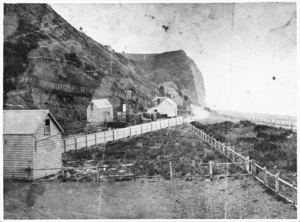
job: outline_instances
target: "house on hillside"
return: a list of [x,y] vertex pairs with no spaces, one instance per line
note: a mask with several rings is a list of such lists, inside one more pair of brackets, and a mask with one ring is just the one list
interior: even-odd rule
[[87,121],[91,123],[103,123],[109,121],[113,121],[113,108],[112,104],[107,100],[109,99],[96,99],[92,100],[87,108]]
[[148,109],[147,112],[150,113],[158,112],[161,114],[167,114],[168,117],[173,117],[177,116],[177,105],[172,99],[165,97],[157,97],[152,100],[152,101],[154,104],[154,106]]
[[5,110],[3,113],[4,124],[3,135],[3,151],[4,173],[4,178],[28,179],[33,180],[58,173],[60,171],[62,164],[62,148],[61,143],[63,130],[53,116],[48,110]]

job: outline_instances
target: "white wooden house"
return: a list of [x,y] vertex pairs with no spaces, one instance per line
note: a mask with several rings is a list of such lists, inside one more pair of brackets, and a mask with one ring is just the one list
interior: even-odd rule
[[177,105],[172,99],[165,97],[157,97],[152,100],[152,102],[156,105],[150,108],[149,108],[147,112],[150,113],[158,112],[161,114],[167,114],[168,117],[173,117],[177,116]]
[[94,99],[96,100],[92,100],[87,108],[87,121],[91,123],[103,123],[109,121],[113,121],[113,108],[112,104],[107,100],[109,99]]
[[9,178],[28,179],[33,180],[57,173],[59,172],[62,165],[61,154],[62,145],[61,144],[63,130],[49,111],[50,110],[5,110],[3,113],[4,126],[3,131],[3,140],[4,144],[3,146],[4,178]]

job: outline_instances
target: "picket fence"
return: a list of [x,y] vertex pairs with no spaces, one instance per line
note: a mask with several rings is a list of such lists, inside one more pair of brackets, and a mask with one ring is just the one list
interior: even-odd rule
[[291,123],[282,122],[278,122],[270,120],[266,120],[254,118],[250,118],[249,121],[253,122],[253,123],[266,125],[275,127],[279,128],[290,129],[292,131],[297,132],[297,126]]
[[249,157],[245,157],[238,153],[231,147],[224,144],[218,141],[201,130],[195,127],[191,124],[188,124],[190,129],[198,136],[204,141],[227,157],[230,160],[234,163],[245,162],[245,165],[237,164],[239,166],[247,172],[253,175],[255,179],[264,184],[264,186],[270,189],[275,192],[276,196],[278,196],[290,202],[293,206],[297,207],[297,188],[295,183],[290,184],[279,177],[279,175],[275,175],[268,171],[267,171],[266,167],[262,167],[255,163],[255,160],[250,160]]
[[139,135],[150,132],[174,126],[183,124],[183,117],[177,117],[175,118],[165,119],[133,126],[100,132],[78,136],[79,137],[66,138],[62,140],[62,154],[71,150],[77,150],[95,145],[102,144],[112,141],[114,141],[125,138]]

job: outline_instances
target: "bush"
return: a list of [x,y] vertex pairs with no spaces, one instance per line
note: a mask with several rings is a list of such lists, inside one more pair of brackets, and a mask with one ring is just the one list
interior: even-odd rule
[[256,124],[250,121],[246,120],[242,120],[239,122],[239,126],[240,125],[243,127],[247,127],[256,126]]

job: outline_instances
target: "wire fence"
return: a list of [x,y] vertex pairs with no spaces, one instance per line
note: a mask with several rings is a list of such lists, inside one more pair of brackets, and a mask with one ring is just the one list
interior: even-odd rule
[[[204,141],[208,143],[213,148],[220,152],[232,162],[242,169],[243,169],[247,172],[252,174],[254,178],[260,182],[267,188],[275,192],[276,196],[280,197],[293,204],[293,206],[297,207],[297,192],[296,181],[291,184],[285,181],[279,177],[279,172],[277,175],[270,173],[272,172],[267,171],[266,167],[262,167],[255,163],[255,160],[250,160],[249,157],[245,157],[238,153],[231,147],[224,144],[218,141],[203,131],[195,127],[191,124],[189,124],[189,128],[198,136]],[[244,164],[237,164],[241,161],[247,162]]]

